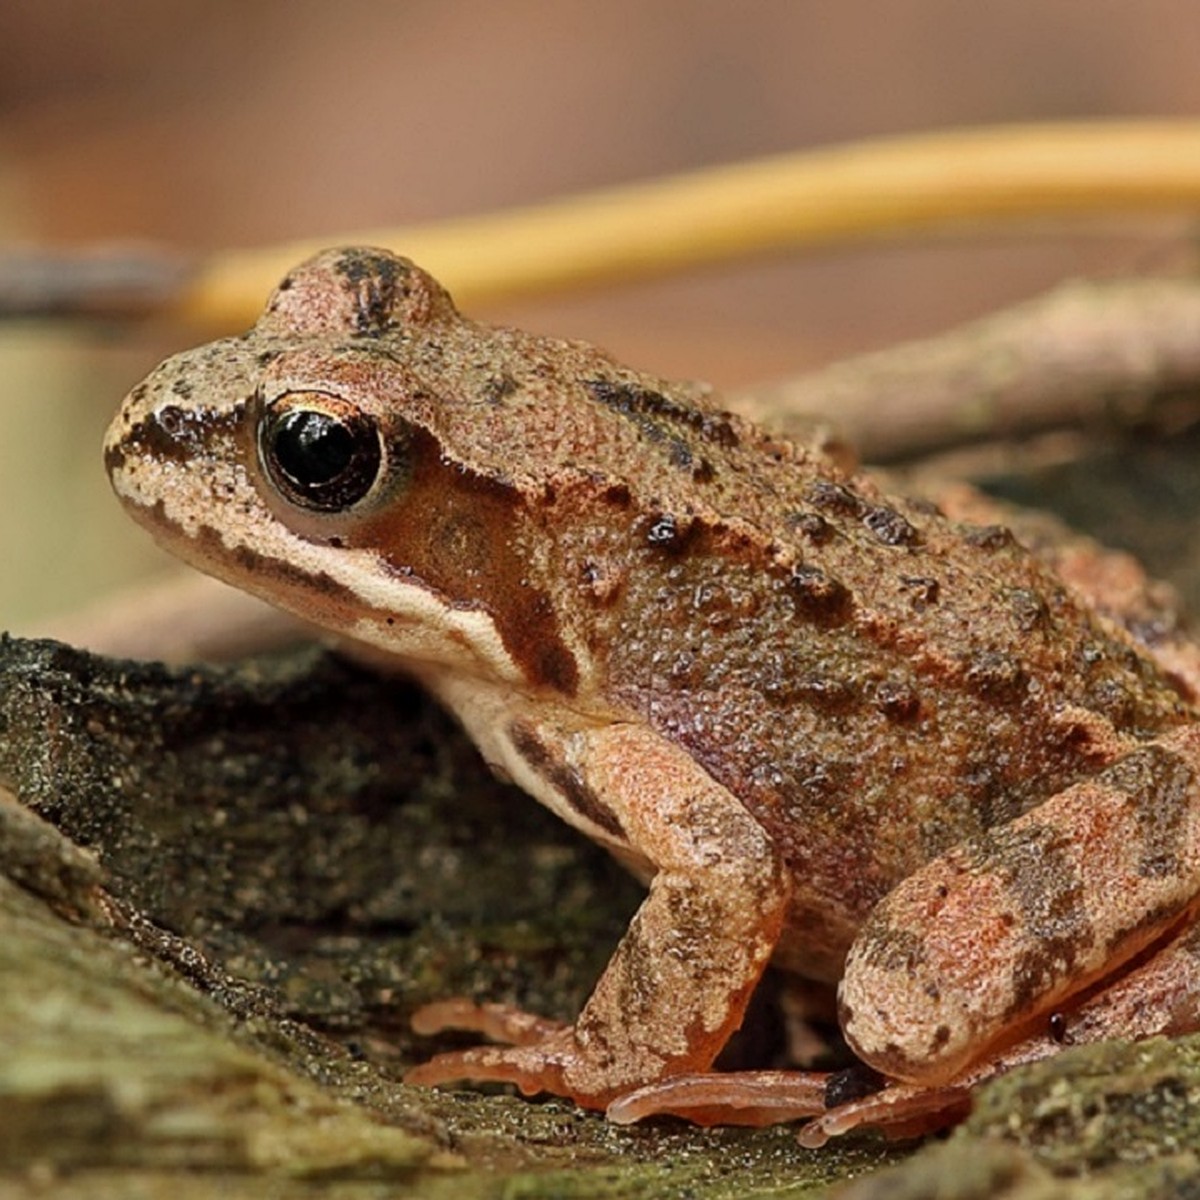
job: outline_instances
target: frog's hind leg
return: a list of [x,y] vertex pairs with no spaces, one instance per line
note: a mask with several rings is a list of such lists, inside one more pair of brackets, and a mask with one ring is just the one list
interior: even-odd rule
[[931,1088],[910,1084],[892,1084],[869,1096],[835,1104],[801,1129],[798,1140],[809,1149],[819,1147],[829,1139],[859,1128],[876,1127],[892,1138],[921,1135],[962,1119],[969,1109],[972,1090],[990,1079],[1018,1067],[1055,1056],[1068,1046],[1113,1039],[1138,1041],[1157,1036],[1171,1036],[1200,1030],[1200,925],[1194,912],[1183,920],[1177,932],[1134,967],[1113,980],[1103,982],[1076,1006],[1049,1013],[1026,1038],[981,1061],[945,1086]]
[[957,845],[903,881],[877,905],[850,950],[839,996],[843,1031],[854,1052],[889,1077],[930,1086],[955,1081],[1055,1014],[1072,1010],[1149,962],[1194,920],[1200,893],[1200,727],[1186,726],[1133,750],[1096,775],[1079,782],[1012,821]]

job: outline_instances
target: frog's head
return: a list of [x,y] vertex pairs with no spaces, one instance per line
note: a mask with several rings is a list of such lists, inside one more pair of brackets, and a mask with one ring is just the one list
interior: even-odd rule
[[[461,319],[437,281],[407,261],[382,250],[345,249],[325,252],[294,270],[277,288],[253,330],[168,359],[128,396],[106,435],[106,463],[116,492],[129,509],[169,549],[199,567],[347,638],[372,645],[411,663],[429,663],[498,677],[512,683],[571,692],[578,684],[579,662],[560,631],[551,599],[537,581],[538,548],[527,518],[530,487],[518,468],[505,470],[485,416],[512,387],[504,355],[530,356],[502,331],[487,331]],[[538,428],[527,412],[521,437]]]

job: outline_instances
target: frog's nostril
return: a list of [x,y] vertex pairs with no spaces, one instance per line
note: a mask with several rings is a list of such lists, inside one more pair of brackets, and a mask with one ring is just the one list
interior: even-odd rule
[[178,438],[186,434],[186,420],[183,412],[177,405],[168,405],[157,412],[157,422],[164,433],[173,438]]

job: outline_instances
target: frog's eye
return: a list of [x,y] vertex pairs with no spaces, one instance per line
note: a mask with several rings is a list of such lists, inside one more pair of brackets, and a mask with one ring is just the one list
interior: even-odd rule
[[325,512],[338,512],[352,507],[370,492],[383,468],[383,453],[379,431],[374,421],[355,407],[328,395],[292,393],[279,398],[267,409],[259,425],[258,446],[261,463],[267,475],[287,500],[303,508]]

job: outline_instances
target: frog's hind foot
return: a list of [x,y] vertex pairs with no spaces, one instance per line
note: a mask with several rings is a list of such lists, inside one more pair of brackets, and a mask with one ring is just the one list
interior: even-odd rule
[[958,1087],[930,1088],[894,1084],[861,1096],[861,1086],[876,1087],[858,1068],[836,1073],[764,1071],[673,1076],[620,1097],[608,1106],[606,1116],[617,1124],[628,1124],[656,1115],[675,1115],[701,1125],[764,1126],[815,1117],[799,1131],[798,1140],[805,1148],[816,1149],[832,1138],[866,1126],[877,1128],[890,1138],[916,1137],[958,1122],[970,1108],[969,1090]]
[[626,1125],[654,1116],[677,1116],[700,1126],[733,1125],[760,1127],[812,1118],[799,1132],[798,1139],[806,1148],[818,1148],[831,1138],[859,1128],[875,1127],[891,1138],[916,1137],[960,1121],[970,1107],[969,1090],[964,1087],[933,1088],[899,1084],[882,1085],[883,1079],[862,1064],[836,1073],[782,1071],[713,1072],[672,1076],[616,1096],[613,1088],[581,1086],[575,1078],[582,1063],[572,1027],[511,1006],[454,998],[428,1004],[415,1012],[411,1023],[416,1032],[427,1035],[452,1030],[479,1034],[498,1044],[442,1053],[406,1072],[405,1083],[429,1086],[464,1081],[509,1083],[528,1096],[544,1092],[569,1097],[586,1108],[605,1108],[608,1120]]

